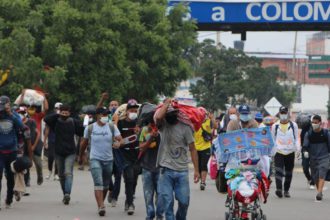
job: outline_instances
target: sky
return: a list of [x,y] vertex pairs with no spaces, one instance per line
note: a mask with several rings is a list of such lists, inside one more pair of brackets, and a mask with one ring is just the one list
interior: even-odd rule
[[[247,32],[247,39],[245,43],[245,47],[244,51],[249,52],[263,52],[286,53],[293,53],[295,34],[295,32]],[[302,54],[303,56],[306,52],[306,42],[307,38],[312,36],[311,35],[316,32],[303,32],[298,32],[297,45],[297,54]],[[240,39],[240,34],[233,34],[230,32],[220,32],[220,42],[227,47],[233,47],[233,42]],[[200,31],[199,34],[199,41],[202,41],[207,38],[211,39],[216,40],[216,32],[212,32]]]

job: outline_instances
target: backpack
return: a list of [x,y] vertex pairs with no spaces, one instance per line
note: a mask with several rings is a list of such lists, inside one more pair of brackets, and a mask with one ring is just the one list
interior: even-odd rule
[[[91,136],[93,129],[93,127],[94,123],[89,125],[88,126],[88,135],[89,145],[91,142]],[[112,139],[114,142],[115,132],[114,124],[110,122],[108,124],[112,134]]]
[[[295,133],[295,131],[294,126],[292,121],[289,121],[290,125],[289,124],[288,131],[291,127],[292,128],[294,139],[295,140],[296,140]],[[275,127],[275,138],[276,140],[278,130],[279,128],[279,124],[276,124]]]

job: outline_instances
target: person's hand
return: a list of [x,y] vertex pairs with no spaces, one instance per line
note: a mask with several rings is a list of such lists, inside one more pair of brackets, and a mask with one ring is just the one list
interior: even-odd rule
[[200,173],[195,170],[194,173],[194,183],[198,183],[200,179]]
[[44,147],[47,151],[48,147],[48,142],[46,141],[44,141]]
[[302,152],[298,151],[296,153],[296,157],[299,161],[301,158],[301,153]]
[[116,141],[117,142],[114,142],[112,147],[115,149],[121,148],[119,147],[121,146],[120,142]]
[[26,91],[26,89],[22,89],[22,90],[21,94],[24,95]]
[[104,92],[106,93],[102,93],[101,98],[104,100],[108,99],[109,97],[108,93]]
[[138,134],[140,133],[141,128],[137,126],[134,128],[135,133]]

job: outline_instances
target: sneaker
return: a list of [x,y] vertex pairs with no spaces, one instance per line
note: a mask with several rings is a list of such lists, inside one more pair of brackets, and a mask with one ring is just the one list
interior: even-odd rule
[[111,207],[116,207],[117,203],[117,200],[116,199],[112,199],[111,203]]
[[127,202],[125,202],[125,207],[124,208],[125,212],[128,211],[129,206]]
[[100,207],[98,210],[99,217],[100,216],[105,216],[106,211],[105,208],[106,207]]
[[81,166],[77,168],[79,169],[77,170],[84,171],[84,166]]
[[323,195],[320,191],[316,196],[316,200],[318,201],[322,201],[323,197]]
[[69,194],[65,194],[62,201],[64,203],[62,204],[68,205],[70,201],[70,195]]
[[14,191],[15,200],[18,202],[21,200],[21,193],[17,191]]
[[57,175],[58,174],[54,175],[54,181],[58,181],[59,180],[59,176]]
[[309,188],[311,190],[315,190],[315,185],[310,185]]
[[22,196],[30,196],[30,193],[26,192],[22,194],[24,195]]
[[7,209],[11,209],[12,208],[12,204],[10,203],[6,203],[5,208]]
[[291,197],[289,191],[285,191],[284,193],[284,197],[289,198]]
[[43,177],[38,177],[37,180],[37,185],[42,185],[43,181]]
[[48,173],[50,174],[45,177],[47,181],[48,180],[49,180],[52,174],[52,172],[50,172]]
[[200,186],[200,190],[203,191],[205,190],[206,184],[203,182],[201,182]]
[[282,198],[283,197],[282,190],[276,190],[275,193],[278,198]]
[[135,210],[135,206],[132,204],[130,205],[129,206],[127,212],[128,215],[133,215]]

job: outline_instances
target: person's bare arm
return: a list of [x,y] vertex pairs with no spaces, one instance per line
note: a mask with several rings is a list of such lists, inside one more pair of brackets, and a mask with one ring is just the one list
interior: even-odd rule
[[83,138],[82,139],[82,140],[80,144],[79,158],[79,162],[80,164],[83,160],[83,157],[86,149],[88,145],[88,141],[90,140]]
[[99,108],[103,107],[104,103],[104,101],[108,99],[109,96],[108,93],[102,93],[101,97],[98,103],[97,102],[97,107],[95,108]]
[[193,143],[189,144],[189,148],[191,155],[192,162],[194,167],[194,182],[197,183],[198,183],[199,179],[200,179],[200,175],[198,163],[198,156],[197,151],[195,147],[195,145],[196,144]]
[[115,142],[113,144],[113,148],[116,149],[120,148],[120,147],[122,144],[122,138],[120,134],[119,136],[117,136],[113,139],[115,139]]
[[165,100],[162,107],[161,108],[154,117],[155,121],[156,124],[159,125],[163,119],[164,119],[168,108],[171,104],[172,103],[172,99],[169,98]]
[[49,109],[49,104],[47,99],[45,95],[44,97],[44,101],[43,104],[44,108],[44,112],[47,112]]
[[25,93],[26,90],[24,88],[21,93],[20,99],[19,99],[17,104],[19,105],[22,104],[24,99]]
[[50,129],[48,125],[46,125],[44,135],[44,140],[43,141],[45,149],[48,149],[48,143],[47,145],[49,133]]
[[36,133],[36,137],[34,143],[32,143],[32,148],[31,146],[32,150],[33,151],[34,151],[39,141],[41,136],[40,133],[36,127],[35,131]]

